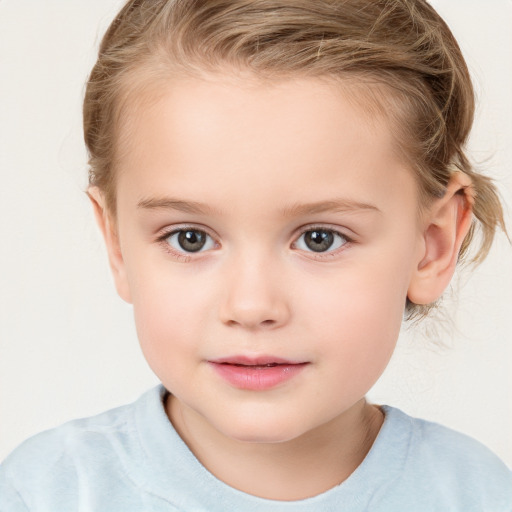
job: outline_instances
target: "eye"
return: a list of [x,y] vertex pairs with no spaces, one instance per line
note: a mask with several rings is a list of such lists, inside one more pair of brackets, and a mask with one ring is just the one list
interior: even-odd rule
[[174,250],[181,252],[194,253],[211,249],[215,247],[215,242],[208,234],[203,231],[195,229],[181,229],[173,232],[164,239]]
[[316,228],[303,232],[295,244],[296,248],[306,251],[312,251],[317,253],[330,252],[335,250],[341,247],[349,241],[346,237],[335,231],[327,229]]

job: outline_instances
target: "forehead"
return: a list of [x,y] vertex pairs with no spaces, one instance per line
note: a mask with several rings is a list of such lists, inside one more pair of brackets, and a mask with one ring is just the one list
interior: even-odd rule
[[328,191],[332,184],[333,173],[337,170],[354,193],[366,192],[371,195],[371,188],[382,188],[393,174],[399,177],[408,172],[398,157],[390,124],[379,108],[357,88],[331,81],[309,78],[299,78],[269,82],[245,77],[229,75],[168,80],[140,95],[136,101],[128,102],[120,127],[121,144],[118,163],[118,182],[138,180],[152,194],[167,186],[169,179],[186,194],[199,190],[205,182],[216,186],[227,198],[234,189],[240,196],[248,192],[247,185],[259,175],[264,182],[259,184],[262,194],[270,186],[287,188],[302,181],[305,195],[314,188],[307,180],[316,181],[315,189]]
[[[377,78],[363,77],[348,73],[340,77],[330,76],[309,77],[300,75],[257,75],[249,71],[227,68],[223,74],[221,69],[215,72],[199,72],[193,75],[178,72],[173,76],[153,74],[141,67],[140,73],[132,73],[125,77],[119,96],[121,100],[118,106],[118,135],[122,140],[138,125],[143,115],[160,109],[163,103],[175,102],[176,120],[182,114],[191,119],[199,110],[203,119],[217,106],[226,113],[237,113],[248,118],[254,111],[264,114],[278,103],[283,109],[290,107],[286,120],[292,120],[299,115],[317,114],[319,120],[328,111],[349,110],[361,118],[369,128],[376,124],[389,123],[394,116],[389,115],[391,104],[395,102],[395,91]],[[257,109],[250,109],[253,104]]]

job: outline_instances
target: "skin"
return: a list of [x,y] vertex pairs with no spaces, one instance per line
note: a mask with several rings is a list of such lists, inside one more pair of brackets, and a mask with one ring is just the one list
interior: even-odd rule
[[[169,82],[158,91],[158,99],[132,111],[124,121],[122,136],[128,143],[121,149],[116,189],[117,210],[114,218],[104,206],[101,190],[89,190],[106,241],[116,285],[121,297],[132,303],[141,346],[148,363],[172,395],[165,404],[170,421],[203,465],[221,480],[245,492],[271,499],[294,500],[316,495],[344,481],[364,459],[384,421],[380,410],[363,399],[386,367],[397,341],[407,296],[421,304],[437,299],[452,275],[458,250],[471,221],[470,205],[458,191],[465,185],[464,176],[454,176],[443,199],[435,202],[425,216],[419,216],[417,185],[411,171],[398,158],[388,119],[369,119],[339,87],[310,78],[267,83],[231,77],[203,79],[185,79]],[[209,361],[237,355],[277,357],[308,364],[293,378],[270,389],[258,391],[237,388],[218,375]],[[201,230],[209,235],[204,250],[188,254],[170,233],[183,228]],[[336,234],[334,248],[315,253],[305,244],[304,231],[317,229]]]

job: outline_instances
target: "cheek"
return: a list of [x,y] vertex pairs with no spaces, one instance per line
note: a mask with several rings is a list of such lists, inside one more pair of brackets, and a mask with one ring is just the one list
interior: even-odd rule
[[149,364],[158,375],[160,369],[172,367],[180,355],[190,352],[195,348],[194,342],[201,338],[200,334],[206,322],[206,316],[209,312],[208,303],[208,291],[203,287],[199,288],[196,281],[181,277],[170,273],[168,268],[148,265],[147,268],[154,269],[146,272],[139,267],[137,275],[133,277],[131,285],[132,290],[134,314],[139,341],[143,352]]
[[308,298],[302,305],[302,317],[305,330],[309,319],[315,322],[319,333],[324,341],[317,349],[325,349],[340,361],[350,361],[350,374],[363,376],[380,373],[385,367],[394,349],[401,326],[405,307],[408,283],[407,275],[404,271],[403,261],[385,262],[380,259],[379,263],[370,264],[351,265],[350,269],[334,272],[325,281],[323,286],[310,286],[308,292],[301,295]]
[[389,363],[395,348],[401,326],[403,306],[402,301],[391,308],[388,302],[380,301],[370,290],[368,295],[362,288],[350,297],[345,297],[339,301],[337,306],[327,312],[333,321],[329,322],[321,349],[324,353],[319,355],[319,361],[334,361],[335,364],[324,365],[325,370],[338,389],[343,391],[342,397],[361,398],[376,383]]

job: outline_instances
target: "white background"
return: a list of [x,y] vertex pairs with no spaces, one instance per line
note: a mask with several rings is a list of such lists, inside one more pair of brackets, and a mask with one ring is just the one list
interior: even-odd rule
[[[121,3],[117,0],[0,0],[0,435],[0,460],[27,436],[75,417],[87,416],[132,400],[156,382],[138,348],[130,307],[117,298],[111,281],[103,247],[85,194],[87,165],[81,130],[81,103],[86,79],[100,38]],[[391,366],[370,394],[372,400],[401,407],[408,413],[438,421],[469,434],[486,443],[512,467],[512,249],[501,235],[488,260],[473,273],[466,273],[452,289],[456,301],[447,300],[447,312],[457,325],[427,339],[421,334],[432,322],[404,334]],[[507,220],[511,228],[512,178],[512,2],[508,0],[438,0],[433,3],[445,17],[460,41],[476,83],[479,99],[477,120],[471,144],[473,155],[497,181],[508,207]]]

